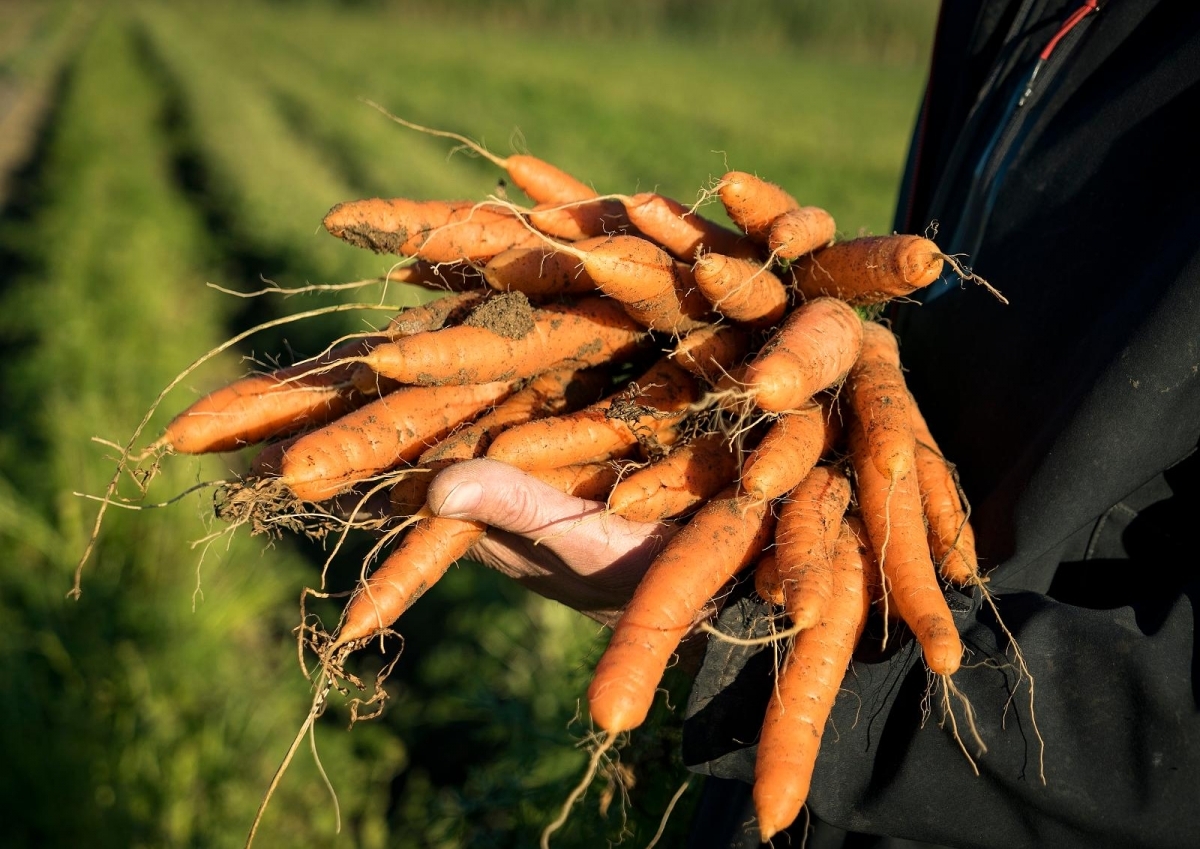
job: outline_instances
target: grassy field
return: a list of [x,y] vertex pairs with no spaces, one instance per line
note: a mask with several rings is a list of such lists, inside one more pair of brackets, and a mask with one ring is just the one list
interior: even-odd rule
[[[159,509],[111,510],[76,601],[65,597],[97,511],[112,464],[161,390],[205,350],[259,321],[338,301],[339,295],[238,299],[215,289],[344,282],[380,274],[391,262],[340,243],[318,230],[322,215],[338,201],[373,195],[483,198],[498,186],[496,168],[452,150],[452,144],[401,128],[362,102],[365,97],[420,123],[469,134],[501,153],[523,146],[608,192],[656,189],[689,201],[731,167],[757,172],[833,213],[844,233],[886,231],[923,76],[932,2],[895,0],[871,27],[839,14],[806,41],[794,21],[775,39],[765,18],[732,29],[714,4],[686,29],[666,1],[636,27],[603,15],[606,7],[513,3],[485,16],[468,2],[449,3],[439,15],[410,3],[22,3],[0,0],[0,400],[0,607],[9,627],[0,649],[6,846],[240,846],[271,776],[304,717],[312,694],[294,651],[301,589],[316,585],[327,551],[318,544],[220,533],[208,488]],[[307,746],[297,757],[271,803],[259,839],[262,846],[530,846],[584,766],[578,705],[604,634],[571,611],[528,595],[491,573],[464,563],[404,617],[405,643],[383,718],[347,729],[348,712],[337,703],[317,723],[315,738],[323,767],[338,794],[341,822]],[[653,726],[635,735],[624,761],[639,779],[627,805],[600,811],[594,789],[556,840],[557,846],[594,846],[598,834],[644,846],[685,772],[678,762],[678,716],[663,704]],[[262,333],[200,368],[167,396],[141,444],[191,399],[261,361],[313,353],[338,334],[382,321],[378,312],[355,311]],[[243,473],[247,455],[166,460],[141,503],[163,502],[193,485]],[[352,539],[338,556],[329,585],[348,587],[369,540]],[[665,846],[685,832],[697,780],[670,821]],[[386,300],[411,304],[423,294],[392,290]],[[687,681],[676,679],[674,704],[686,696]]]

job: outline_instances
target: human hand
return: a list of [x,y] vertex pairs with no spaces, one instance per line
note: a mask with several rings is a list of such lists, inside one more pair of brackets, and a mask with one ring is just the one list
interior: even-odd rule
[[490,526],[486,537],[471,549],[470,556],[544,596],[559,601],[607,625],[614,624],[649,564],[677,529],[667,523],[638,523],[607,513],[604,503],[569,496],[511,466],[493,460],[481,459],[455,464],[438,475],[430,485],[426,504],[439,516],[480,521]]

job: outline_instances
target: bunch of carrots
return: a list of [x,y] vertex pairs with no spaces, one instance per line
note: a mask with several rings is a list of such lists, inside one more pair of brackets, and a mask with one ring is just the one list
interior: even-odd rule
[[481,457],[499,460],[629,519],[682,525],[651,564],[615,627],[587,694],[592,721],[611,741],[645,721],[661,677],[683,638],[697,631],[731,582],[751,572],[758,592],[787,616],[789,645],[762,727],[754,794],[763,841],[790,825],[805,802],[822,731],[871,609],[911,630],[929,670],[949,683],[964,653],[942,586],[982,586],[967,509],[950,462],[943,456],[905,385],[896,338],[875,316],[881,304],[938,281],[947,267],[971,277],[927,237],[899,235],[838,239],[832,215],[749,173],[730,171],[711,188],[737,230],[705,218],[695,208],[655,193],[605,195],[532,155],[499,158],[478,147],[534,202],[367,199],[338,204],[323,220],[328,232],[356,246],[405,258],[385,278],[442,290],[442,296],[400,312],[377,332],[333,344],[324,354],[298,365],[244,377],[196,401],[171,422],[148,452],[194,454],[261,446],[247,477],[224,504],[252,505],[260,521],[303,527],[303,517],[374,505],[387,554],[361,580],[332,632],[308,626],[330,680],[346,680],[345,657],[391,630],[401,615],[488,531],[482,523],[438,517],[424,503],[431,478],[450,464]]

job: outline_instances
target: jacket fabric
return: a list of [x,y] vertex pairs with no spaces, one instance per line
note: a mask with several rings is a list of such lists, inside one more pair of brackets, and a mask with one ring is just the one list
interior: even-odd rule
[[[824,733],[807,807],[815,818],[850,832],[906,838],[952,847],[1200,846],[1200,658],[1196,646],[1200,548],[1190,530],[1200,519],[1200,178],[1200,144],[1192,127],[1200,115],[1200,6],[1167,0],[947,0],[941,11],[926,92],[912,143],[895,226],[898,232],[927,233],[1005,295],[1007,304],[950,274],[910,302],[890,308],[910,386],[970,501],[981,564],[988,571],[995,610],[974,593],[947,592],[968,653],[953,682],[972,707],[983,753],[967,732],[963,702],[952,696],[961,746],[944,714],[945,687],[929,680],[913,643],[893,640],[888,654],[855,659]],[[694,846],[749,845],[745,783],[752,781],[756,738],[771,687],[775,652],[710,641],[687,708],[683,755],[694,770],[714,777]],[[769,610],[742,584],[724,606],[717,625],[730,633],[763,634]],[[1018,645],[1036,684],[1032,696],[1014,661]]]

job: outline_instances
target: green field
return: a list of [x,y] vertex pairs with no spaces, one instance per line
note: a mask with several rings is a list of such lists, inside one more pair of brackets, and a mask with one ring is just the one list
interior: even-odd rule
[[[398,127],[362,101],[369,98],[416,122],[468,134],[500,153],[526,148],[606,192],[660,191],[690,202],[727,169],[754,171],[834,214],[844,234],[886,231],[923,78],[933,0],[846,3],[827,16],[819,3],[765,4],[735,21],[720,3],[648,2],[632,20],[615,4],[453,2],[432,8],[414,3],[32,3],[0,0],[0,342],[6,354],[0,376],[0,609],[8,628],[0,652],[5,846],[240,846],[270,779],[312,698],[293,638],[302,588],[317,585],[330,545],[220,533],[209,488],[157,509],[110,510],[77,601],[66,597],[91,528],[116,455],[165,385],[210,347],[257,322],[336,302],[337,294],[241,299],[217,290],[343,282],[379,275],[391,260],[348,247],[319,230],[330,206],[356,197],[482,198],[497,190],[498,170],[447,142]],[[406,641],[383,717],[348,728],[348,712],[338,702],[316,723],[315,746],[340,804],[340,817],[306,745],[279,786],[259,835],[260,846],[531,846],[584,767],[579,702],[604,637],[590,621],[463,563],[400,623]],[[556,837],[555,846],[646,845],[685,771],[678,763],[677,718],[663,701],[656,722],[635,734],[622,759],[637,780],[627,800],[600,812],[601,780]],[[315,353],[336,335],[383,321],[378,311],[352,311],[259,334],[198,369],[167,395],[139,445],[196,396],[263,362]],[[204,461],[169,456],[140,503],[162,503],[196,484],[242,473],[249,456],[224,455]],[[335,560],[329,587],[348,587],[371,540],[351,538]],[[686,831],[695,779],[670,820],[664,846]],[[345,296],[410,304],[423,294],[392,289]],[[687,680],[674,680],[674,705],[686,696]],[[122,495],[138,496],[135,480],[123,480]],[[337,619],[331,602],[316,612]]]

